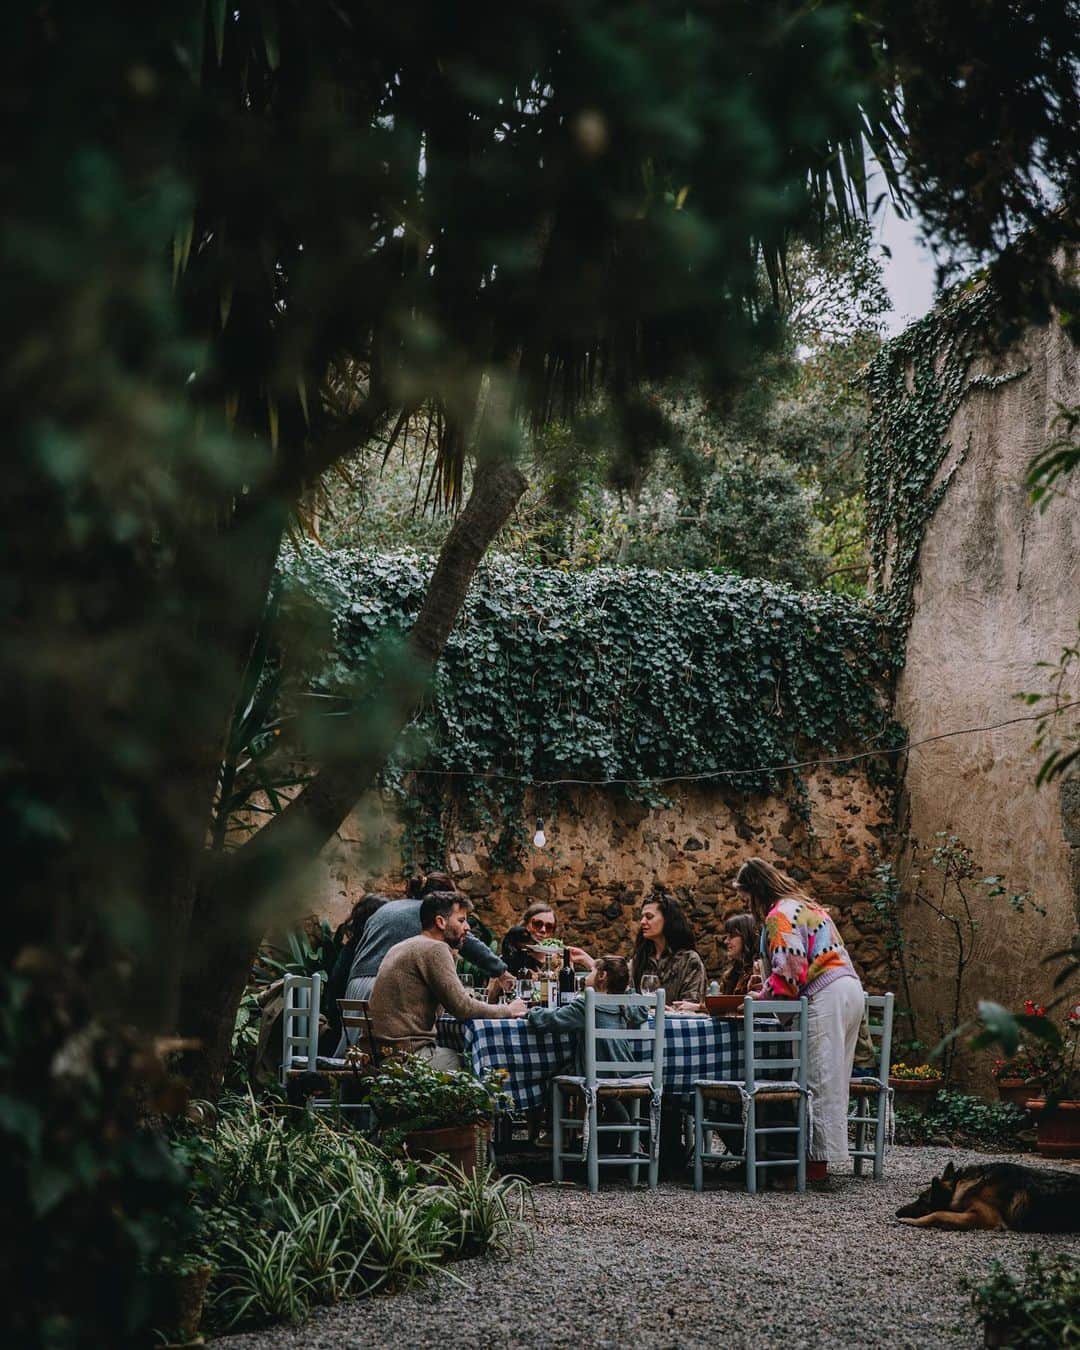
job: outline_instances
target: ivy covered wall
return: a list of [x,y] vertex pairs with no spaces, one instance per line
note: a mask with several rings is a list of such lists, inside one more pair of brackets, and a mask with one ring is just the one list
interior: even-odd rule
[[[845,752],[882,751],[896,739],[887,704],[889,666],[875,610],[846,597],[798,592],[780,585],[706,573],[603,568],[581,573],[542,569],[495,557],[481,570],[440,666],[430,698],[385,778],[405,825],[404,864],[435,862],[449,845],[448,827],[487,834],[498,862],[510,865],[533,830],[523,807],[528,791],[545,816],[558,810],[560,786],[610,785],[634,800],[659,801],[669,780],[683,778],[743,792],[778,793],[802,810],[802,774],[785,767]],[[433,560],[417,553],[376,554],[308,548],[286,560],[285,621],[318,630],[318,613],[326,617],[318,658],[291,675],[295,691],[346,701],[370,672],[382,669],[395,638],[407,630],[421,603]]]
[[[502,933],[533,898],[551,902],[569,932],[592,950],[628,950],[640,897],[659,881],[687,901],[710,969],[719,970],[722,917],[736,904],[726,884],[741,860],[756,853],[775,859],[836,908],[857,955],[876,987],[885,984],[885,949],[865,894],[887,845],[892,811],[889,759],[876,756],[896,738],[888,707],[890,665],[876,609],[851,599],[715,574],[604,568],[585,573],[538,569],[494,557],[476,580],[425,707],[386,776],[383,796],[365,802],[325,853],[315,884],[312,908],[339,919],[366,888],[395,891],[413,866],[449,865],[489,926]],[[412,552],[385,554],[307,548],[285,560],[282,619],[318,639],[306,664],[288,672],[293,695],[331,713],[357,695],[367,673],[383,668],[421,603],[433,560]],[[853,753],[871,755],[852,765],[813,765],[814,760]],[[544,816],[548,843],[543,851],[531,845],[537,813]]]

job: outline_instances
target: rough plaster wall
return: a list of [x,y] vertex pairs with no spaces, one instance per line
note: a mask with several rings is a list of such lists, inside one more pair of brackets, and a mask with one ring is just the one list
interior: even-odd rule
[[[1080,483],[1068,484],[1074,499],[1056,501],[1043,515],[1030,505],[1023,484],[1029,461],[1048,441],[1057,402],[1075,403],[1080,392],[1077,351],[1057,326],[1033,330],[1002,359],[984,362],[980,373],[996,374],[1030,367],[1020,379],[966,396],[950,428],[951,452],[944,473],[967,451],[924,538],[906,664],[898,685],[896,715],[914,741],[962,728],[998,723],[1030,711],[1015,699],[1016,692],[1047,689],[1047,674],[1036,663],[1057,660],[1060,649],[1076,635],[1080,604]],[[971,847],[984,874],[1004,874],[1011,891],[1031,890],[1049,916],[1017,917],[999,902],[980,906],[975,956],[968,979],[968,1012],[980,996],[1015,1005],[1026,996],[1047,996],[1052,978],[1040,964],[1042,956],[1069,943],[1077,924],[1080,881],[1080,802],[1074,802],[1067,840],[1061,791],[1055,784],[1036,790],[1034,780],[1039,758],[1032,750],[1032,722],[945,740],[911,751],[906,767],[902,817],[915,838],[932,846],[936,831],[952,831]],[[907,904],[904,929],[927,966],[914,991],[915,1006],[925,1018],[924,1039],[949,998],[950,947],[943,926],[929,912]]]
[[[594,953],[631,951],[641,897],[659,880],[686,900],[707,968],[715,974],[724,966],[719,937],[724,916],[741,908],[727,884],[738,867],[749,856],[761,855],[777,863],[832,908],[870,987],[886,987],[886,952],[870,905],[861,894],[886,847],[892,819],[889,794],[859,775],[822,772],[808,779],[812,834],[784,800],[695,787],[671,791],[671,806],[650,809],[600,790],[579,790],[545,825],[547,848],[528,852],[523,872],[507,873],[494,869],[484,838],[474,835],[457,838],[447,860],[459,884],[474,900],[479,915],[500,937],[534,899],[549,901],[560,917],[560,931]],[[312,911],[339,922],[365,890],[401,894],[397,823],[369,801],[324,851],[313,879]],[[369,851],[381,849],[381,864]]]

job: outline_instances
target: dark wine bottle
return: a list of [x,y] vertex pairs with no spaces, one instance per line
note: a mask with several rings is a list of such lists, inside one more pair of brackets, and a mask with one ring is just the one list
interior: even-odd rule
[[560,1005],[571,1002],[575,995],[575,980],[573,967],[570,955],[569,948],[564,946],[563,953],[563,963],[559,975],[559,1001]]

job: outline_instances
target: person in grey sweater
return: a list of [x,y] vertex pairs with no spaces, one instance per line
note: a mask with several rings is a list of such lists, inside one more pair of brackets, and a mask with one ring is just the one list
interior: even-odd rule
[[[421,899],[406,898],[386,902],[368,920],[351,966],[345,997],[349,999],[370,999],[376,976],[387,953],[399,943],[421,934]],[[473,935],[467,934],[460,945],[460,955],[492,977],[501,979],[505,988],[513,987],[513,977],[508,974],[505,963]],[[338,1057],[344,1055],[347,1045],[344,1035],[337,1049]]]
[[[581,994],[570,1002],[554,1009],[533,1008],[528,1013],[528,1026],[534,1031],[577,1032],[573,1073],[582,1077],[585,1072],[584,1052],[585,998]],[[586,982],[599,993],[621,994],[627,991],[629,984],[629,965],[623,957],[606,956],[598,959]],[[630,1008],[601,1006],[596,1008],[596,1024],[598,1029],[606,1027],[626,1029],[641,1026],[647,1019],[647,1012],[641,1007]],[[599,1060],[626,1061],[628,1074],[632,1074],[634,1058],[632,1041],[608,1041],[597,1038],[597,1056]]]

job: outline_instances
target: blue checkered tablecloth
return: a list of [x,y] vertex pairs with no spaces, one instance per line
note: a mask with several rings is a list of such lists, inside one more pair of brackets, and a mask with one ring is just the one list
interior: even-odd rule
[[[506,1088],[519,1110],[539,1106],[547,1101],[553,1075],[569,1071],[574,1057],[574,1034],[535,1031],[522,1019],[473,1020],[461,1022],[445,1017],[438,1019],[437,1041],[464,1054],[478,1076],[498,1067],[509,1072]],[[665,1020],[663,1082],[666,1093],[689,1093],[697,1079],[734,1080],[742,1078],[742,1020],[670,1015]],[[639,1056],[647,1058],[649,1042],[630,1042]]]

